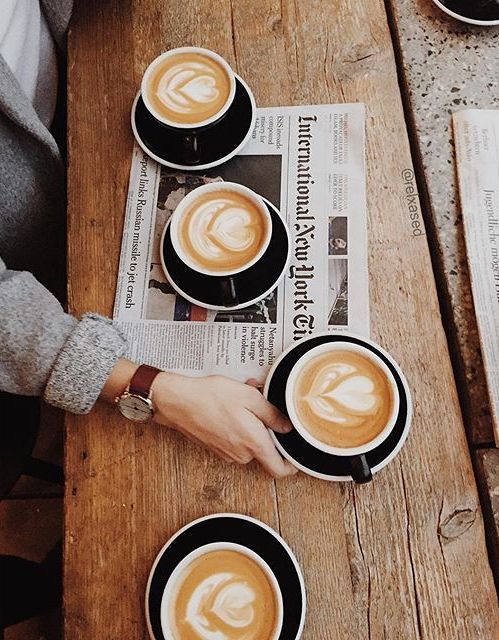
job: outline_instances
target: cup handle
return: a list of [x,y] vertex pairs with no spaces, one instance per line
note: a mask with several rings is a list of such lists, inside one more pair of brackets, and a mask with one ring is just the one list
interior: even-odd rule
[[197,135],[194,133],[185,136],[182,143],[183,149],[183,153],[184,161],[190,165],[198,164],[200,162],[199,141]]
[[231,307],[239,305],[239,300],[236,287],[236,284],[232,276],[221,282],[221,288],[222,302],[223,306]]
[[351,458],[351,475],[355,483],[362,484],[372,481],[372,473],[368,463],[365,455],[363,454]]

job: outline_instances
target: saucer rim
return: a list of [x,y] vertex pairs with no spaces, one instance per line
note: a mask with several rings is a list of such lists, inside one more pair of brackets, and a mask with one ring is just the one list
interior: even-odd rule
[[235,149],[228,154],[212,162],[201,165],[183,165],[174,163],[158,156],[147,147],[140,136],[136,123],[136,108],[141,92],[139,88],[132,105],[131,114],[131,126],[135,141],[147,155],[160,164],[169,168],[186,171],[192,171],[196,172],[205,170],[216,167],[226,162],[239,153],[249,140],[256,123],[256,102],[253,94],[248,85],[239,75],[235,74],[236,82],[239,81],[249,96],[252,108],[252,115],[250,124],[248,130],[243,139]]
[[[297,345],[319,337],[330,337],[334,336],[357,339],[365,342],[376,349],[390,361],[399,376],[407,398],[407,413],[404,428],[400,439],[389,455],[370,469],[373,475],[379,472],[395,458],[403,447],[407,439],[412,424],[413,414],[413,404],[412,397],[407,380],[399,365],[390,354],[377,343],[369,338],[350,332],[329,331],[318,332],[291,345],[281,353],[272,366],[267,375],[263,389],[263,395],[267,399],[270,385],[272,378],[281,362]],[[291,456],[278,440],[273,431],[269,428],[269,432],[274,443],[281,455],[297,468],[308,475],[322,480],[334,482],[354,482],[351,475],[342,475],[338,476],[320,473],[305,466]]]
[[232,306],[213,305],[199,301],[187,294],[178,286],[170,275],[166,266],[163,249],[165,237],[171,218],[166,223],[162,232],[160,242],[160,258],[162,268],[169,282],[176,292],[191,303],[203,308],[214,311],[235,311],[244,309],[264,299],[277,288],[282,281],[291,258],[291,238],[288,226],[279,209],[271,202],[262,196],[260,196],[266,205],[271,207],[275,213],[280,219],[287,238],[288,246],[286,260],[278,277],[272,286],[259,296],[251,300],[238,305]]
[[181,535],[186,531],[196,525],[208,520],[220,518],[231,518],[248,521],[262,528],[272,535],[281,545],[291,560],[296,570],[300,586],[302,598],[302,610],[299,627],[296,635],[293,640],[299,640],[302,635],[305,622],[307,607],[307,595],[305,581],[301,568],[293,551],[287,543],[278,532],[268,525],[260,520],[251,516],[234,512],[223,512],[219,513],[215,513],[200,517],[186,524],[172,535],[166,542],[160,550],[155,558],[150,570],[146,586],[145,595],[145,611],[147,627],[151,640],[158,640],[155,636],[152,629],[149,612],[149,602],[150,588],[156,568],[168,547]]
[[439,0],[433,0],[434,4],[442,11],[451,17],[455,19],[464,23],[473,25],[478,26],[487,26],[485,27],[498,26],[499,24],[499,19],[493,20],[479,20],[467,17],[457,13],[453,11],[447,7]]

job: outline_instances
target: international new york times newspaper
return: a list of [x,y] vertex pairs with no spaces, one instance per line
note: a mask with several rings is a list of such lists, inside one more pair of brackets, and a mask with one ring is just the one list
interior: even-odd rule
[[453,115],[461,205],[473,296],[492,411],[495,427],[496,441],[499,445],[499,111],[489,110],[463,110]]
[[[314,333],[327,330],[352,331],[369,336],[369,315],[364,140],[365,113],[363,104],[258,108],[256,124],[249,142],[237,156],[215,169],[188,173],[169,169],[157,164],[136,145],[133,152],[114,313],[114,317],[129,338],[129,357],[165,369],[195,375],[218,373],[244,380],[252,376],[262,382],[274,359],[290,344]],[[291,260],[283,281],[275,291],[260,302],[238,311],[210,311],[192,304],[177,294],[166,278],[161,265],[160,240],[165,225],[179,202],[189,191],[207,182],[224,180],[238,182],[250,187],[277,207],[289,226],[291,237]]]

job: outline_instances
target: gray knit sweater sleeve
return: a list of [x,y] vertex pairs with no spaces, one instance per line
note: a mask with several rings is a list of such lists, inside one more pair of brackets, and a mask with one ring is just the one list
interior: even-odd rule
[[0,389],[12,393],[26,395],[43,395],[48,403],[74,413],[87,413],[95,403],[115,363],[125,352],[126,342],[124,337],[109,319],[93,314],[85,314],[80,321],[64,312],[57,299],[29,273],[8,270],[0,258]]

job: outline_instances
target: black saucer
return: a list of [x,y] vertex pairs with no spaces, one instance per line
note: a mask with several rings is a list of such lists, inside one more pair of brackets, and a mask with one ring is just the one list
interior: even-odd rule
[[478,0],[471,2],[468,0],[437,0],[436,4],[443,10],[456,18],[469,23],[474,23],[482,25],[491,26],[499,24],[499,6],[497,2]]
[[229,304],[223,292],[223,283],[228,282],[228,277],[220,277],[201,274],[187,266],[176,254],[171,239],[169,222],[165,229],[161,245],[161,255],[163,268],[170,282],[180,295],[193,303],[206,308],[216,310],[241,309],[261,300],[271,293],[279,283],[288,263],[290,244],[287,228],[278,211],[271,203],[264,199],[270,213],[273,225],[273,231],[269,246],[260,260],[254,265],[242,272],[230,277],[238,295],[237,300]]
[[164,589],[176,566],[191,552],[204,545],[219,542],[230,542],[244,546],[256,553],[267,563],[274,574],[280,586],[283,597],[283,626],[278,640],[297,640],[301,635],[304,623],[306,606],[306,596],[303,578],[295,557],[284,541],[266,525],[252,518],[236,514],[218,514],[192,522],[171,538],[159,554],[151,571],[146,592],[146,616],[150,635],[153,640],[171,640],[163,635],[161,621],[161,605]]
[[183,142],[187,131],[176,130],[159,122],[149,113],[139,93],[134,102],[132,109],[132,128],[136,139],[141,148],[156,161],[171,168],[186,170],[204,170],[221,164],[237,154],[247,141],[254,127],[256,112],[256,107],[253,95],[243,80],[236,75],[236,90],[233,103],[225,115],[218,121],[196,131],[199,151],[197,161],[193,163],[186,154]]
[[[284,353],[276,363],[265,386],[265,396],[287,416],[285,394],[286,382],[291,370],[298,359],[311,349],[327,342],[348,342],[365,347],[377,355],[386,365],[394,376],[400,395],[399,416],[391,433],[379,446],[365,454],[372,473],[378,471],[391,461],[399,451],[404,443],[410,427],[412,412],[412,406],[407,384],[395,364],[373,345],[356,337],[345,334],[336,334],[332,335],[320,335],[300,341],[289,351]],[[281,453],[296,466],[309,475],[327,480],[346,481],[352,480],[350,457],[333,455],[317,449],[303,438],[295,428],[289,434],[271,433]]]

